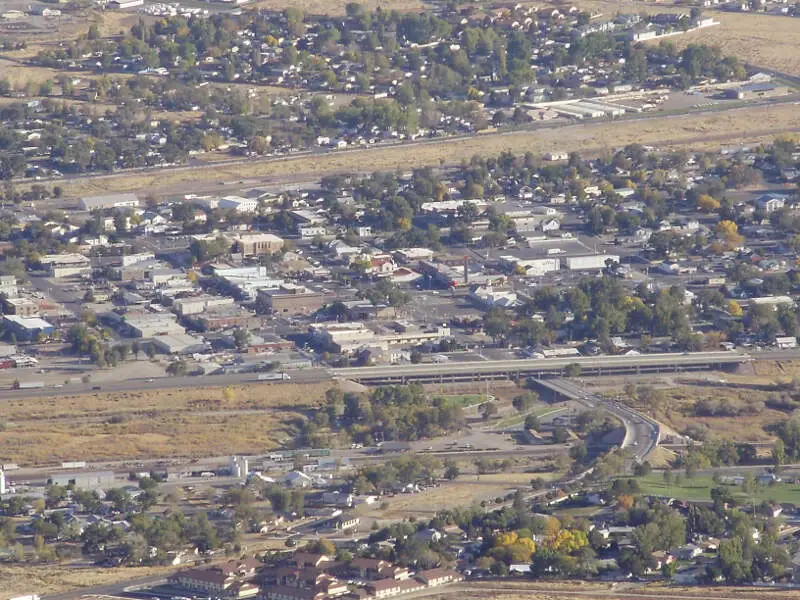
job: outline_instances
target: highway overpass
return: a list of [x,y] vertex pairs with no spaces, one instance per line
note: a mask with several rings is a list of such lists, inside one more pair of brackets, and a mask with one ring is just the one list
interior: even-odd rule
[[411,382],[438,383],[495,379],[517,379],[526,377],[547,378],[564,376],[571,365],[579,365],[581,374],[590,376],[710,370],[731,368],[752,360],[751,355],[734,352],[699,352],[691,353],[650,354],[634,356],[608,356],[457,362],[430,364],[417,364],[330,369],[332,377],[354,380],[366,384],[399,384]]
[[536,384],[550,390],[563,397],[579,401],[590,408],[601,408],[612,414],[621,422],[625,429],[625,435],[620,447],[629,450],[634,461],[641,462],[658,444],[661,435],[660,426],[658,422],[624,405],[590,393],[573,381],[562,379],[536,380]]

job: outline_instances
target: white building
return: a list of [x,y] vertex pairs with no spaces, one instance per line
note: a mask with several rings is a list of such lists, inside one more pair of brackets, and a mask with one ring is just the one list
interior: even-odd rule
[[239,196],[226,196],[218,201],[218,208],[235,211],[241,213],[252,213],[257,211],[259,204],[257,199],[251,198],[246,198]]
[[226,306],[234,304],[234,300],[232,297],[222,296],[202,295],[200,296],[188,297],[175,300],[173,304],[175,310],[179,315],[183,316],[201,313],[212,307],[221,306]]
[[587,270],[598,270],[606,268],[608,261],[619,262],[620,258],[618,255],[602,254],[591,255],[571,257],[566,258],[566,267],[570,270],[576,271]]
[[87,274],[91,274],[91,264],[89,258],[80,254],[72,253],[62,254],[47,255],[42,257],[39,262],[47,268],[49,276],[56,278]]
[[97,209],[101,210],[119,208],[127,208],[125,207],[135,208],[139,206],[139,200],[135,193],[123,193],[119,194],[102,195],[82,197],[79,202],[80,209],[89,211]]
[[247,477],[249,470],[249,465],[247,457],[237,456],[232,456],[230,466],[231,476],[241,479],[245,479]]
[[9,299],[18,297],[18,290],[16,278],[14,275],[8,275],[4,276],[0,276],[0,293]]

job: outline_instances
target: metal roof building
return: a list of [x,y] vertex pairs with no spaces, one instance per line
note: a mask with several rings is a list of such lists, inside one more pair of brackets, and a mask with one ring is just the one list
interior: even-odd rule
[[92,196],[82,197],[79,203],[81,209],[86,210],[105,209],[109,209],[127,207],[135,208],[139,206],[139,200],[135,193],[123,193],[116,194]]

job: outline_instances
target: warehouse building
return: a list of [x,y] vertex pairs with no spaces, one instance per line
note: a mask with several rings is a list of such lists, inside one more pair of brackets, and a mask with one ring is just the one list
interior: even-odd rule
[[62,486],[66,487],[71,485],[78,489],[89,490],[103,489],[102,490],[113,488],[117,486],[114,472],[110,471],[88,471],[84,472],[74,472],[53,474],[48,477],[48,484]]
[[619,255],[603,254],[591,254],[593,255],[577,256],[566,258],[566,265],[567,269],[575,271],[592,270],[600,270],[606,268],[609,261],[619,263],[620,259]]
[[207,344],[201,339],[186,333],[172,333],[170,334],[160,335],[152,337],[151,341],[158,351],[167,354],[187,354],[200,353],[207,350]]
[[5,315],[3,318],[3,326],[6,332],[14,334],[19,340],[35,340],[40,334],[46,336],[52,335],[54,331],[54,326],[45,320],[38,317],[22,317],[15,315]]
[[120,194],[116,194],[92,196],[82,197],[79,202],[80,209],[88,211],[95,210],[104,210],[118,208],[135,208],[139,207],[139,200],[135,193],[124,193]]
[[75,253],[61,254],[47,255],[41,258],[39,262],[47,268],[49,277],[58,278],[85,275],[91,274],[92,269],[90,260],[88,257]]
[[788,94],[790,90],[787,86],[774,83],[754,83],[732,88],[726,89],[724,93],[725,97],[731,99],[748,99],[779,96]]

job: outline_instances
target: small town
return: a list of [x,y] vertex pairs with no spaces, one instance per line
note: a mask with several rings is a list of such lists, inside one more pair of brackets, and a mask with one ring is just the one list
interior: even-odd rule
[[0,600],[453,600],[792,600],[800,597],[800,66],[796,4],[781,1],[603,0],[520,2],[208,0],[5,0],[0,15]]

